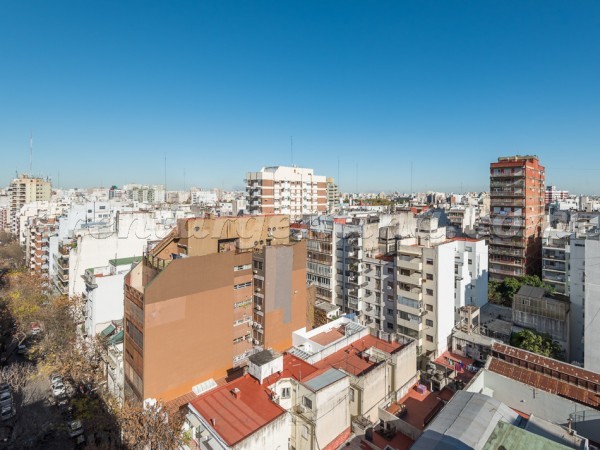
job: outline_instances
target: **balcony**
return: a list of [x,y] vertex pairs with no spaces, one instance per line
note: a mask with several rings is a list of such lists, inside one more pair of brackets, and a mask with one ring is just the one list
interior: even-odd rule
[[422,269],[422,262],[421,258],[416,258],[408,259],[398,258],[397,261],[397,267],[400,269],[407,269],[415,271],[421,271]]
[[412,285],[418,286],[422,286],[422,282],[423,282],[421,275],[422,274],[417,273],[409,276],[399,274],[397,277],[397,281],[400,282]]
[[491,207],[497,206],[520,207],[524,207],[525,205],[525,200],[516,198],[514,199],[507,199],[497,198],[493,196],[492,195],[493,198],[491,202]]
[[493,198],[500,197],[498,198],[507,197],[523,198],[525,194],[523,190],[521,189],[495,189],[490,192],[490,196]]
[[412,288],[414,289],[406,290],[400,290],[400,295],[403,297],[420,302],[423,298],[422,290],[419,288]]
[[490,237],[490,244],[497,245],[512,247],[525,248],[526,246],[525,242],[521,239],[503,238],[496,236]]
[[493,273],[500,274],[515,277],[519,277],[525,275],[524,271],[523,270],[511,269],[505,269],[497,267],[490,267],[490,273],[495,274]]
[[503,247],[493,247],[489,249],[489,253],[490,257],[494,255],[502,255],[518,257],[524,258],[525,256],[525,252],[521,250],[509,249],[511,248]]
[[566,283],[566,277],[564,274],[560,275],[557,273],[548,272],[544,271],[542,275],[543,280],[548,280],[554,282],[562,283],[562,284]]

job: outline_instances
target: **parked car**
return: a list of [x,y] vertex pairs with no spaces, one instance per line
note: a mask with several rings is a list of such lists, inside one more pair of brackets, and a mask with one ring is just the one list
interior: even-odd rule
[[6,392],[10,392],[10,386],[5,382],[1,383],[0,384],[0,393]]
[[54,387],[57,384],[64,384],[63,381],[62,377],[58,375],[52,375],[50,378],[51,385]]
[[56,397],[63,396],[61,395],[66,395],[66,390],[64,385],[61,381],[61,383],[58,383],[52,386],[52,394]]
[[2,421],[6,421],[11,419],[12,418],[16,415],[16,410],[12,404],[12,402],[10,405],[2,406],[1,410],[0,411],[0,418]]
[[84,430],[81,421],[77,420],[68,423],[68,431],[70,438],[74,438],[83,434]]
[[42,329],[39,323],[35,322],[31,322],[30,327],[31,333],[34,337],[42,332]]
[[12,395],[10,391],[6,391],[1,393],[0,394],[0,407],[3,407],[7,405],[11,405],[12,407]]
[[25,354],[27,350],[27,346],[24,344],[19,344],[17,349],[17,353],[23,355]]

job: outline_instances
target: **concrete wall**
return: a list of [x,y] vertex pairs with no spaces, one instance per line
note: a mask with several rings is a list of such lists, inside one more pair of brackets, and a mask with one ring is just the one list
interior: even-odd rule
[[585,245],[585,298],[584,309],[585,313],[584,324],[584,367],[589,370],[600,372],[600,334],[598,331],[600,327],[600,241],[596,239],[587,239]]
[[[159,397],[168,400],[190,391],[193,386],[209,378],[223,377],[232,365],[234,353],[234,312],[233,303],[251,295],[251,287],[234,291],[233,284],[251,280],[251,270],[234,273],[233,266],[250,264],[251,254],[222,253],[199,257],[174,260],[146,287],[144,297],[145,303],[144,358],[144,398]],[[252,344],[244,342],[240,344],[250,348]]]
[[570,357],[571,361],[577,361],[584,364],[584,304],[585,292],[584,288],[586,243],[586,239],[570,239],[569,281],[570,303],[569,319],[570,341]]
[[232,446],[232,450],[248,450],[263,449],[284,450],[288,450],[288,440],[290,433],[291,418],[288,414],[284,414],[267,424],[255,432],[239,443]]
[[[436,357],[448,349],[448,339],[452,332],[454,325],[454,283],[455,279],[454,268],[454,245],[450,244],[436,246],[436,256],[435,265],[436,269],[435,292],[437,299],[436,311],[437,315],[436,319],[437,323],[435,339],[436,341]],[[423,318],[427,319],[428,315]]]

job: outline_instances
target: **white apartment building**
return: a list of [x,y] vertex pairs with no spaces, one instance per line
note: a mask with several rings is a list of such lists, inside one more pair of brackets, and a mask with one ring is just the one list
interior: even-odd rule
[[327,210],[327,177],[315,175],[313,169],[281,166],[264,167],[258,172],[249,172],[246,176],[246,189],[249,212],[253,214],[289,214],[294,221],[306,214],[324,214]]
[[91,337],[97,335],[110,323],[115,320],[122,320],[124,315],[124,276],[131,270],[132,264],[138,263],[142,256],[128,258],[112,259],[108,261],[109,265],[86,269],[84,274],[85,290],[82,296],[84,301],[85,334]]
[[191,203],[199,205],[215,205],[218,201],[218,196],[216,191],[212,190],[192,190],[191,195]]

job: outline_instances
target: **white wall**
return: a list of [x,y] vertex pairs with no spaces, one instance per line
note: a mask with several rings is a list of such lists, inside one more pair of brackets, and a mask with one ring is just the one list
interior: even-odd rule
[[584,313],[584,368],[590,370],[600,373],[600,241],[596,239],[587,239],[585,245],[585,290]]
[[[437,245],[435,263],[436,267],[435,284],[435,293],[437,300],[436,311],[436,334],[434,337],[436,345],[436,357],[448,349],[448,338],[451,334],[455,323],[455,316],[454,283],[455,279],[454,266],[455,249],[453,243]],[[426,320],[429,315],[425,315],[423,319]]]

